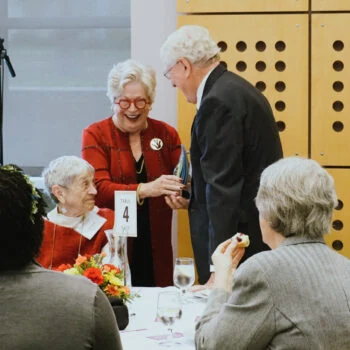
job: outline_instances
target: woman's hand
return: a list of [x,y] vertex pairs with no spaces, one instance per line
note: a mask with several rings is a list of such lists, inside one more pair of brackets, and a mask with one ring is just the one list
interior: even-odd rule
[[215,277],[214,288],[222,288],[231,294],[232,290],[232,282],[234,273],[236,270],[238,265],[244,254],[245,250],[246,249],[237,247],[237,242],[230,239],[218,245],[212,256],[212,260],[214,264],[215,268]]
[[162,175],[155,180],[151,182],[146,183],[142,183],[139,190],[139,198],[142,199],[150,197],[158,197],[163,195],[168,196],[180,196],[181,190],[185,187],[182,183],[182,179],[174,175]]

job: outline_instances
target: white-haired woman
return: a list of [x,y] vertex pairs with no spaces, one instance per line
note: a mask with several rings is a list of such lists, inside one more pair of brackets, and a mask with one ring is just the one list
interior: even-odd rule
[[43,172],[46,188],[57,205],[53,210],[48,213],[45,222],[43,243],[38,258],[38,262],[43,266],[50,269],[54,269],[63,264],[73,264],[78,255],[93,254],[104,251],[108,254],[107,238],[105,234],[105,230],[112,229],[114,224],[114,212],[109,209],[100,209],[95,206],[95,197],[97,193],[94,182],[94,168],[86,161],[80,157],[72,156],[62,156],[50,162],[48,166]]
[[291,157],[280,160],[271,165],[262,172],[259,190],[256,198],[263,240],[272,250],[254,255],[245,262],[235,271],[239,260],[243,254],[242,248],[238,248],[235,242],[227,241],[218,246],[213,255],[213,259],[216,269],[215,288],[208,301],[207,307],[197,326],[196,339],[197,349],[337,349],[341,350],[350,349],[350,261],[327,246],[323,236],[330,231],[333,210],[337,204],[337,198],[332,177],[314,160]]
[[107,94],[112,104],[113,115],[88,127],[83,131],[82,144],[82,156],[96,169],[95,180],[97,191],[97,206],[114,209],[114,190],[126,190],[137,191],[138,215],[137,223],[138,237],[128,239],[128,249],[130,266],[133,285],[150,286],[164,286],[172,284],[172,276],[173,264],[171,238],[171,227],[172,211],[165,202],[164,196],[170,195],[177,196],[183,187],[181,179],[171,174],[179,159],[180,151],[180,140],[178,134],[174,128],[161,121],[149,118],[149,112],[154,101],[156,81],[154,70],[130,59],[114,66],[108,75],[108,90]]

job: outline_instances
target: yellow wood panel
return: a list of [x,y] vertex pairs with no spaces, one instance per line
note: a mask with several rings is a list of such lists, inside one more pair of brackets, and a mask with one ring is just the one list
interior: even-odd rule
[[311,4],[312,11],[343,11],[350,10],[350,4],[349,0],[312,0],[312,6]]
[[221,12],[266,12],[271,11],[275,12],[296,11],[308,11],[308,0],[283,0],[285,1],[277,0],[223,0],[177,0],[177,11],[187,13],[198,12],[198,13]]
[[[263,82],[266,86],[264,93],[270,102],[277,122],[285,123],[285,130],[280,133],[285,156],[293,155],[308,156],[308,54],[308,18],[306,14],[288,15],[212,15],[190,16],[178,16],[178,25],[195,24],[202,25],[208,28],[213,36],[217,41],[226,43],[227,48],[221,55],[221,59],[226,62],[229,69],[244,77],[254,85],[258,82]],[[179,125],[191,118],[193,114],[187,115],[187,102],[183,99],[179,99]],[[277,91],[274,85],[278,82],[284,82],[286,89],[281,92]],[[283,62],[286,67],[284,71],[277,71],[275,67],[276,62]],[[285,103],[285,111],[279,111],[274,107],[277,102]],[[286,45],[284,51],[278,51],[275,46],[277,42],[282,42]],[[265,64],[266,68],[263,72],[255,69],[258,62]],[[246,64],[247,68],[245,71],[238,71],[236,66],[241,63]],[[257,43],[266,44],[266,49],[260,52],[256,47]],[[246,49],[241,51],[240,45],[246,45]]]
[[[350,166],[350,125],[349,114],[350,108],[349,104],[350,98],[350,79],[349,74],[350,50],[348,36],[350,28],[350,14],[314,14],[312,17],[312,36],[311,65],[312,69],[311,86],[312,99],[311,106],[311,156],[323,165],[340,166]],[[336,81],[339,86],[343,85],[343,89],[339,91],[333,87]],[[337,122],[344,129],[334,129],[335,126]],[[342,70],[335,70],[333,66],[336,61],[337,68]]]
[[[349,187],[350,169],[327,169],[328,172],[334,177],[335,183],[338,199],[342,202],[343,206],[341,210],[335,210],[332,221],[334,226],[339,228],[339,225],[335,225],[338,223],[343,225],[343,228],[341,230],[332,228],[330,235],[326,235],[326,241],[328,245],[341,254],[349,258],[350,258],[350,214],[349,216],[350,208],[350,189]],[[340,248],[342,245],[342,250],[337,250],[332,247],[333,244],[336,247],[340,245]]]

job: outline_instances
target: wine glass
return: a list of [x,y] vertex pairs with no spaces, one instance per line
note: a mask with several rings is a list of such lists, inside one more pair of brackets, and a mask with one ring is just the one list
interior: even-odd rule
[[194,262],[193,258],[189,258],[181,257],[180,258],[176,258],[173,278],[175,286],[176,286],[181,290],[183,298],[183,301],[185,301],[185,294],[189,287],[193,285],[195,278]]
[[180,345],[181,343],[174,341],[173,336],[173,331],[172,327],[176,319],[180,319],[182,314],[180,296],[178,292],[170,291],[162,292],[158,293],[157,313],[157,317],[163,324],[167,326],[170,333],[170,340],[169,337],[164,341],[161,341],[158,345],[170,347],[174,345]]

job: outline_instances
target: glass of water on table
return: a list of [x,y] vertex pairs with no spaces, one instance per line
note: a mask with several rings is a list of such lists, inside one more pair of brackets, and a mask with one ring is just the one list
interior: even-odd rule
[[157,312],[157,316],[158,320],[162,322],[168,329],[170,333],[166,340],[160,341],[159,345],[168,347],[172,347],[176,345],[182,345],[173,338],[173,325],[177,319],[180,319],[182,314],[180,296],[178,292],[170,291],[166,291],[158,293]]
[[187,302],[186,293],[189,288],[194,284],[195,277],[194,262],[193,258],[184,257],[176,258],[174,269],[174,273],[173,277],[174,285],[181,290],[182,298],[182,302]]

